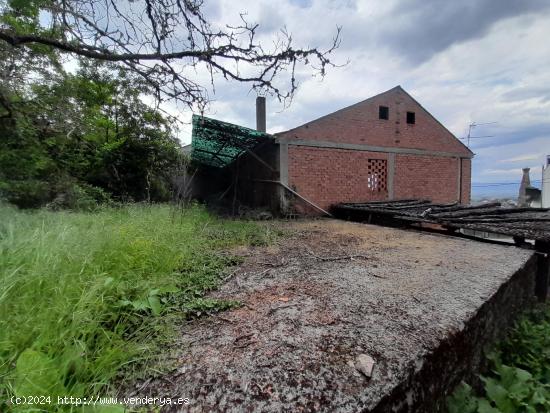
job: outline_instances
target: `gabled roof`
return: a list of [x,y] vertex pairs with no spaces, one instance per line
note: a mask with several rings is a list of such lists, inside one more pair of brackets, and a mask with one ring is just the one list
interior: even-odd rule
[[272,139],[271,135],[252,129],[206,117],[197,115],[193,115],[192,120],[192,130],[191,159],[195,162],[213,167],[222,168],[232,163],[244,153],[251,150],[260,144]]
[[448,133],[450,137],[454,139],[473,157],[474,153],[450,131],[422,105],[418,101],[399,85],[388,90],[351,105],[322,116],[291,129],[275,134],[275,137],[290,134],[294,131],[301,128],[334,115],[364,104],[386,94],[388,94],[397,91],[401,91],[415,103],[432,119],[438,124]]
[[444,125],[434,116],[421,104],[411,95],[399,85],[392,89],[397,89],[403,92],[421,108],[434,120],[443,128],[455,139],[473,156],[474,154],[468,146],[467,146],[458,138]]

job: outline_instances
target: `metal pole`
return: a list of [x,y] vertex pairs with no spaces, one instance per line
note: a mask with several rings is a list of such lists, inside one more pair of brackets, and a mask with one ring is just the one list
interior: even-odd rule
[[467,139],[467,145],[468,149],[470,145],[470,140],[472,127],[474,127],[476,126],[475,122],[473,122],[469,125],[469,129]]
[[550,251],[550,244],[547,242],[543,242],[536,240],[535,243],[535,248],[537,252],[537,269],[535,287],[535,294],[539,301],[540,302],[545,302],[548,295],[549,285],[550,259],[549,255]]

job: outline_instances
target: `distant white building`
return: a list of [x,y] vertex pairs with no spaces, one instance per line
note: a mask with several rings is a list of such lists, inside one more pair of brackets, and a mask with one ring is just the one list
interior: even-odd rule
[[542,181],[541,185],[542,193],[542,208],[550,208],[550,155],[547,155],[546,160],[546,164],[542,170]]

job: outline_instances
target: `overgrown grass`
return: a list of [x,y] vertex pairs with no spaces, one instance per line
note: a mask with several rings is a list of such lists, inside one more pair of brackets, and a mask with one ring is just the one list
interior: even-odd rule
[[[4,403],[11,395],[87,396],[112,394],[114,379],[123,371],[130,375],[132,365],[143,365],[170,336],[175,324],[173,315],[192,310],[224,308],[232,304],[201,299],[205,292],[218,284],[220,274],[232,259],[216,253],[222,248],[240,244],[265,244],[273,236],[268,228],[251,222],[218,220],[197,206],[175,214],[168,206],[132,206],[89,213],[53,212],[46,211],[24,212],[0,204],[0,411],[15,408]],[[52,405],[39,407],[52,410],[61,408]]]
[[468,384],[462,383],[448,400],[449,413],[521,413],[550,412],[550,306],[544,306],[528,314],[522,318],[510,334],[509,338],[496,347],[495,351],[488,356],[491,363],[492,369],[487,376],[481,378],[483,383],[483,391],[477,395]]

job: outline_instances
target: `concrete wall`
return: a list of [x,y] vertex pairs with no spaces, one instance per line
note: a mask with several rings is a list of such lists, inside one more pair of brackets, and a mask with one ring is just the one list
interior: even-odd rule
[[532,256],[521,269],[512,276],[465,324],[463,329],[452,334],[421,362],[422,367],[417,373],[412,375],[391,393],[385,397],[371,413],[383,413],[387,412],[402,413],[428,413],[445,412],[445,399],[462,380],[475,385],[479,383],[479,373],[487,369],[484,351],[499,340],[503,339],[506,332],[520,314],[536,302],[534,293],[536,268],[536,257]]

